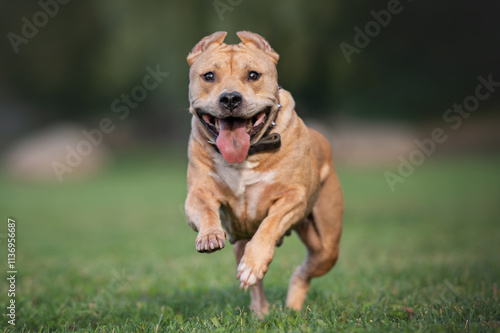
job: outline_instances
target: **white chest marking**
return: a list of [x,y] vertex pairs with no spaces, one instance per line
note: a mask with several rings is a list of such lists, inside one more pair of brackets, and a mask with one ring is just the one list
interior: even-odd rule
[[274,179],[275,173],[274,171],[262,172],[254,172],[252,163],[245,161],[241,163],[228,166],[229,165],[223,165],[217,168],[217,173],[211,173],[210,176],[214,178],[219,183],[227,185],[231,190],[237,199],[237,207],[232,207],[237,216],[242,217],[245,211],[245,202],[246,205],[248,217],[255,218],[257,211],[257,206],[261,195],[267,185],[272,183]]

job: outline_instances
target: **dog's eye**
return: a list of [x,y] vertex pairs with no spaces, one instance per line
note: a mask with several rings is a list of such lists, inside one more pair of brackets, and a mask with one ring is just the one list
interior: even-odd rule
[[214,73],[212,72],[208,72],[202,75],[202,77],[203,77],[205,81],[212,82],[214,81],[215,77]]
[[250,71],[248,75],[248,80],[255,81],[259,79],[261,75],[261,74],[255,71]]

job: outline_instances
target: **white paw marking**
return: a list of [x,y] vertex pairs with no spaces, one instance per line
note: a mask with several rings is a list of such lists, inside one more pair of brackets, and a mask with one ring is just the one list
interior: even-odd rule
[[258,281],[258,280],[262,279],[263,275],[261,274],[257,275],[258,273],[253,271],[252,268],[247,265],[243,262],[241,262],[238,267],[238,273],[237,278],[239,278],[241,282],[240,284],[240,288],[245,288],[245,291],[251,286],[255,285]]

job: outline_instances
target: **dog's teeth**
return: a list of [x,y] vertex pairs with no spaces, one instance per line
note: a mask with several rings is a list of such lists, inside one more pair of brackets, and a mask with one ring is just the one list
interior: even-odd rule
[[217,131],[219,131],[220,133],[219,120],[218,118],[215,118],[215,124]]
[[276,126],[277,125],[273,120],[271,123],[272,126]]
[[278,108],[282,108],[282,105],[280,104],[278,104]]

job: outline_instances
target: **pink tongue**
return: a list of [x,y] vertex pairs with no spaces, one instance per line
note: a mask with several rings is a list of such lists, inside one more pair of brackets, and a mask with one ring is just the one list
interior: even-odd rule
[[242,162],[246,159],[250,145],[250,137],[246,130],[246,120],[242,119],[229,118],[227,119],[219,119],[220,133],[217,138],[216,143],[219,150],[226,161],[230,163],[237,163]]

